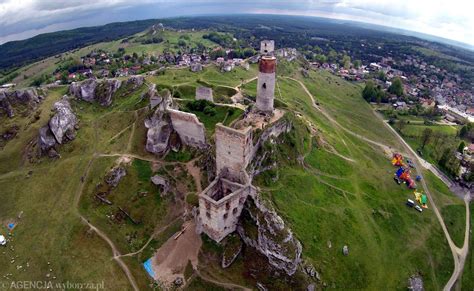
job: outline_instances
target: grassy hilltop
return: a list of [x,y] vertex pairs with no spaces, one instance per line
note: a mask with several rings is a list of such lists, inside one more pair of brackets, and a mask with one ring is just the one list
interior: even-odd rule
[[[52,104],[68,92],[66,87],[51,89],[37,110],[39,118],[20,116],[10,119],[1,116],[0,133],[15,124],[20,128],[17,136],[0,151],[0,211],[1,233],[5,233],[5,224],[14,219],[19,223],[13,232],[12,247],[0,252],[0,261],[4,262],[0,275],[12,280],[42,280],[54,278],[54,282],[103,282],[108,290],[131,290],[126,276],[115,261],[109,245],[81,221],[80,214],[111,238],[121,254],[136,252],[146,243],[150,242],[144,250],[136,255],[123,258],[141,289],[150,289],[150,281],[140,264],[146,259],[182,226],[180,215],[185,203],[181,196],[176,199],[161,194],[149,181],[154,172],[166,176],[179,186],[182,193],[194,193],[198,191],[187,168],[187,162],[199,154],[188,149],[161,160],[145,151],[147,102],[140,99],[144,86],[133,93],[115,97],[112,107],[106,108],[76,100],[71,103],[81,123],[76,139],[60,148],[61,159],[42,158],[40,162],[29,164],[26,154],[29,142],[37,138],[38,129],[49,120]],[[422,274],[426,290],[442,289],[453,271],[453,259],[440,225],[431,208],[419,213],[403,205],[407,198],[413,199],[412,191],[394,183],[390,159],[381,147],[362,139],[358,135],[396,149],[402,147],[395,137],[360,96],[361,87],[323,71],[310,71],[308,78],[302,75],[296,63],[280,62],[276,93],[277,105],[295,116],[295,131],[286,137],[288,142],[277,149],[278,169],[256,176],[256,183],[303,244],[303,258],[314,265],[328,287],[340,289],[405,289],[410,275]],[[222,73],[214,66],[210,66],[195,74],[186,69],[167,69],[163,76],[147,76],[147,82],[170,90],[181,97],[181,106],[193,98],[195,86],[207,84],[226,100],[242,82],[257,76],[256,66],[247,71],[239,68],[230,73]],[[110,223],[111,208],[98,204],[94,198],[98,184],[122,154],[133,158],[126,164],[127,176],[112,193],[115,204],[126,207],[129,214],[142,222],[136,225],[127,220],[119,224]],[[460,246],[464,233],[463,202],[453,196],[440,180],[429,173],[424,173],[429,187],[455,242]],[[219,261],[209,257],[200,262],[200,272],[218,282],[230,282],[254,288],[253,279],[245,276],[246,260],[240,257],[230,269],[223,270],[218,267]],[[229,123],[242,115],[241,109],[230,112],[228,106],[218,105],[214,116],[197,113],[211,138],[216,122]],[[219,287],[195,274],[188,290],[212,290]],[[127,52],[160,51],[165,44],[128,44]],[[21,69],[25,71],[46,72],[54,67],[54,57]],[[465,267],[462,285],[469,289],[474,281],[472,252]],[[116,49],[123,44],[119,41],[98,44],[69,53],[77,57],[94,48]],[[250,96],[255,95],[256,80],[242,86],[243,92]],[[310,97],[303,86],[307,88],[330,118],[314,108]],[[171,43],[179,38],[178,32],[169,32],[168,38]],[[202,32],[194,32],[191,42],[201,41]],[[342,256],[343,245],[349,245],[349,256]],[[205,243],[206,251],[214,251],[215,246]],[[313,137],[308,130],[309,123],[316,131]],[[297,157],[303,157],[304,163],[296,163]]]

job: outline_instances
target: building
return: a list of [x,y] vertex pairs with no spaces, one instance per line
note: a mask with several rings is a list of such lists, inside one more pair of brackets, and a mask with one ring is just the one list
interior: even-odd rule
[[274,53],[275,47],[274,40],[262,40],[260,44],[260,53],[263,55],[269,55]]
[[274,108],[274,96],[276,77],[276,58],[272,56],[263,56],[259,62],[259,70],[257,88],[256,106],[259,111],[268,113],[272,113]]
[[252,132],[252,128],[248,127],[242,130],[239,130],[224,126],[220,123],[216,125],[215,132],[216,158],[216,166],[217,174],[219,175],[224,172],[229,179],[233,181],[241,181],[241,172],[246,169],[251,159],[253,145],[252,144],[253,137]]

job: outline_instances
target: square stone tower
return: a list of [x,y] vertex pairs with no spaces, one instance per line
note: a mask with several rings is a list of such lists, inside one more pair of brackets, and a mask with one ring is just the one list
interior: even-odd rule
[[241,184],[233,182],[224,178],[216,178],[199,196],[199,222],[202,227],[202,231],[215,241],[219,242],[229,234],[235,231],[237,224],[239,218],[245,202],[252,188],[251,186],[245,186]]
[[262,56],[259,62],[259,70],[257,88],[256,106],[259,111],[268,113],[272,113],[274,108],[274,96],[276,76],[276,58],[272,56]]
[[216,165],[217,175],[220,175],[224,170],[226,178],[233,181],[240,182],[241,180],[241,172],[245,171],[252,157],[253,149],[252,128],[248,127],[242,130],[239,130],[224,126],[220,123],[216,125],[215,134],[216,156]]
[[275,45],[274,42],[274,40],[262,40],[260,46],[260,54],[264,55],[268,55],[273,54]]

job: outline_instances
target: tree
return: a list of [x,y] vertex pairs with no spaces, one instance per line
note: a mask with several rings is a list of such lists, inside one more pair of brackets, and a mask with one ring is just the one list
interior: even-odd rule
[[355,60],[353,64],[355,68],[360,68],[362,64],[361,60]]
[[431,140],[433,132],[433,130],[429,128],[425,128],[422,133],[421,142],[422,143],[421,148],[424,149],[424,148]]
[[400,78],[399,79],[398,77],[393,79],[392,83],[388,89],[388,93],[389,92],[396,95],[400,97],[403,96],[404,93],[403,84]]
[[474,123],[469,123],[462,127],[459,134],[461,138],[467,138],[473,140],[474,138]]
[[401,134],[403,130],[406,126],[407,122],[405,120],[401,120],[397,122],[397,129]]
[[345,69],[349,69],[351,64],[351,60],[350,56],[346,55],[345,55],[342,57],[341,64]]
[[321,64],[326,63],[327,61],[327,57],[325,55],[321,54],[316,54],[314,57],[315,60],[317,61]]
[[375,99],[376,99],[377,95],[376,88],[373,82],[374,81],[369,80],[368,82],[367,80],[365,87],[362,92],[362,95],[365,100],[369,102]]
[[386,80],[387,82],[387,78],[385,73],[381,70],[379,72],[378,70],[377,78],[380,80],[385,82]]
[[463,153],[464,149],[466,146],[464,141],[461,141],[458,147],[458,152]]

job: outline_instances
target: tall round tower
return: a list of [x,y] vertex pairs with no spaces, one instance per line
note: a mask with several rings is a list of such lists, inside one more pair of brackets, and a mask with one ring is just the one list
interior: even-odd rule
[[274,102],[274,96],[276,72],[276,58],[272,56],[262,56],[259,62],[259,71],[257,87],[257,94],[256,103],[258,111],[267,112],[273,112]]

